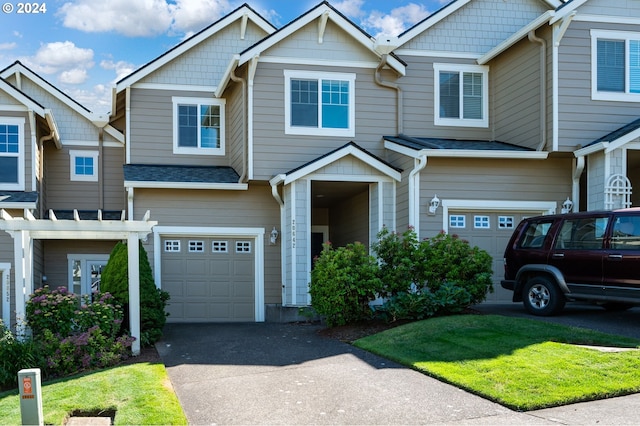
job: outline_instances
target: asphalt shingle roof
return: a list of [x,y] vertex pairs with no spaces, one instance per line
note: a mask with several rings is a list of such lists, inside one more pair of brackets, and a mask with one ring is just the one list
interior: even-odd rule
[[153,182],[210,183],[237,183],[240,177],[233,168],[225,166],[188,166],[128,164],[124,166],[124,181]]
[[413,149],[420,150],[426,149],[457,150],[499,151],[521,151],[525,152],[534,150],[528,148],[522,147],[499,141],[477,140],[469,140],[447,139],[442,138],[410,137],[402,135],[400,136],[385,136],[384,139]]
[[640,128],[640,118],[606,135],[586,145],[587,146],[593,145],[602,142],[611,142],[616,140]]
[[0,203],[35,203],[38,199],[38,192],[10,191],[0,191]]

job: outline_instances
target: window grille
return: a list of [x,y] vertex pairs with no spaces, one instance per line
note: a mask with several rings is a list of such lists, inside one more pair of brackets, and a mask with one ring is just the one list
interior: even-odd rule
[[605,186],[605,209],[610,209],[627,208],[631,206],[631,201],[632,187],[630,181],[626,176],[620,174],[616,174],[609,177]]

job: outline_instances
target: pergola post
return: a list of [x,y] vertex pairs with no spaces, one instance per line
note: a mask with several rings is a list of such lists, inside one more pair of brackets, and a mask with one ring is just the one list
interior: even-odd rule
[[128,275],[129,307],[130,328],[131,336],[135,339],[132,345],[132,355],[139,355],[141,350],[140,335],[140,290],[139,257],[139,239],[137,233],[130,233],[128,236]]

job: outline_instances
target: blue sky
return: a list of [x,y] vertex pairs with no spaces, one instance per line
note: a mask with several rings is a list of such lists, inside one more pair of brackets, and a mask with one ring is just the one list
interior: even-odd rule
[[[273,24],[279,28],[320,3],[320,0],[240,0],[53,0],[37,3],[44,6],[38,10],[23,8],[19,14],[20,3],[13,0],[0,0],[0,70],[18,60],[60,89],[94,112],[102,113],[110,111],[111,89],[115,82],[156,57],[191,35],[219,19],[245,2]],[[404,1],[400,0],[341,0],[330,2],[333,6],[372,35],[387,34],[398,34],[440,8],[451,0]]]

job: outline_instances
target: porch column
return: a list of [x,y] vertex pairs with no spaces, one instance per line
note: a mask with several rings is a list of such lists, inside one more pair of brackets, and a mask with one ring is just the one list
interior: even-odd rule
[[25,231],[17,231],[10,234],[12,235],[14,244],[14,263],[15,268],[14,272],[15,278],[15,307],[16,335],[20,338],[24,338],[26,331],[25,317],[26,315],[25,278],[25,264],[23,255],[24,251],[24,247]]
[[129,307],[130,329],[131,335],[135,340],[132,345],[132,352],[134,356],[140,354],[140,303],[140,287],[139,264],[139,239],[137,233],[128,233],[128,275]]

